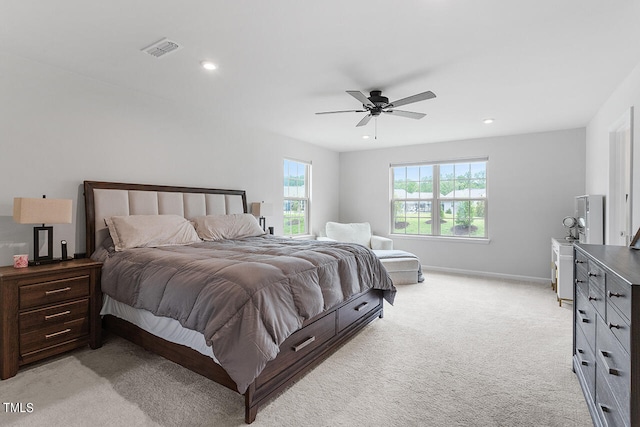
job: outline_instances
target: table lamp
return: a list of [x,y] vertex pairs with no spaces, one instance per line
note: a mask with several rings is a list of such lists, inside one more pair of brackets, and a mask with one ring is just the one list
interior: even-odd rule
[[[53,257],[53,227],[44,224],[68,224],[72,222],[72,199],[47,199],[45,195],[41,198],[14,198],[13,211],[13,218],[15,222],[22,224],[41,224],[43,225],[34,227],[34,260],[29,262],[29,265],[38,265],[62,261]],[[43,255],[44,243],[47,249]]]
[[266,232],[266,222],[265,215],[273,215],[273,207],[271,203],[266,203],[263,201],[259,202],[252,203],[252,214],[259,217],[259,222],[265,232]]

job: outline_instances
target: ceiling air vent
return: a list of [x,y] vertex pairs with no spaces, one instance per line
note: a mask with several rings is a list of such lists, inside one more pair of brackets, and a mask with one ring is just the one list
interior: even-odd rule
[[147,53],[157,58],[158,58],[167,54],[175,51],[181,48],[179,44],[166,38],[165,38],[153,44],[142,49],[142,51]]

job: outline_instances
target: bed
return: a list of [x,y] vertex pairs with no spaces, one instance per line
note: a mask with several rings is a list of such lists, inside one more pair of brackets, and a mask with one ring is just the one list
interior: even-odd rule
[[[244,395],[245,402],[245,423],[253,422],[260,407],[324,360],[371,321],[383,317],[383,300],[393,304],[395,289],[384,268],[370,250],[358,245],[286,239],[255,233],[244,191],[90,181],[84,181],[87,253],[102,262],[103,328]],[[171,239],[142,245],[136,240],[141,234],[148,243],[150,230],[171,230]],[[169,220],[178,222],[179,234],[165,224]],[[197,240],[193,237],[189,227],[197,229]]]

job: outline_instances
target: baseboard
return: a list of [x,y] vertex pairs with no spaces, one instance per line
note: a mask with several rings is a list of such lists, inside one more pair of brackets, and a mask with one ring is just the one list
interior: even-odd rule
[[532,277],[528,276],[514,275],[499,273],[481,271],[467,270],[452,268],[441,267],[422,265],[423,274],[427,275],[429,271],[436,272],[455,274],[471,276],[487,277],[492,278],[531,282],[546,284],[551,283],[551,279],[549,278]]

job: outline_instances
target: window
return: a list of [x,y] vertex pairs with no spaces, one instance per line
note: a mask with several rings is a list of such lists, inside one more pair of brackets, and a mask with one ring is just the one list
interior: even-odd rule
[[285,159],[284,162],[284,189],[283,222],[284,235],[292,236],[309,234],[309,213],[310,191],[310,176],[311,164],[309,163]]
[[475,160],[441,162],[409,165],[391,165],[391,175],[393,190],[391,203],[392,213],[392,234],[439,236],[475,238],[487,238],[487,159],[473,159]]

